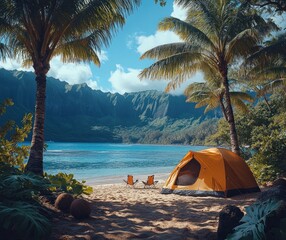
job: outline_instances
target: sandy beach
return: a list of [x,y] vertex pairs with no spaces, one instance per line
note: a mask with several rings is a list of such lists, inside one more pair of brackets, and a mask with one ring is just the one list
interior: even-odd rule
[[246,194],[229,198],[201,197],[182,196],[173,194],[164,195],[160,193],[162,187],[166,178],[160,180],[154,189],[145,189],[141,182],[142,178],[135,188],[128,188],[121,179],[118,184],[93,185],[94,193],[88,197],[92,207],[90,218],[83,220],[77,220],[67,214],[63,214],[53,220],[53,230],[51,239],[69,240],[78,239],[108,239],[113,240],[136,239],[166,239],[170,240],[195,239],[205,239],[209,240],[216,239],[216,234],[218,223],[218,216],[221,209],[226,205],[233,204],[239,207],[244,212],[244,207],[255,201],[259,193]]

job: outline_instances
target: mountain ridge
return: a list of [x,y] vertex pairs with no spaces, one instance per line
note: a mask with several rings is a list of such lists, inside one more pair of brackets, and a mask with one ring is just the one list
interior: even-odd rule
[[[187,126],[177,130],[186,129],[191,126],[194,121],[199,122],[205,119],[211,119],[215,117],[214,113],[204,115],[202,108],[196,109],[193,103],[186,103],[184,95],[176,96],[154,90],[122,94],[106,92],[91,89],[87,84],[80,84],[70,85],[65,82],[49,77],[47,79],[45,139],[54,141],[121,142],[127,142],[131,141],[140,142],[140,137],[130,140],[126,140],[125,132],[130,131],[130,135],[137,135],[142,131],[143,127],[149,129],[155,121],[157,125],[154,129],[155,132],[160,131],[162,136],[166,129],[177,121],[183,121]],[[8,119],[15,119],[18,123],[25,112],[34,112],[35,96],[35,85],[34,74],[31,72],[9,71],[4,69],[0,69],[0,101],[10,97],[14,102],[14,110],[6,114]],[[148,143],[154,143],[151,139]]]

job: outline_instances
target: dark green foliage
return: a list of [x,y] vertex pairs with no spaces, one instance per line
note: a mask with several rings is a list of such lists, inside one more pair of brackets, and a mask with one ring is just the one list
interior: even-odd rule
[[93,190],[92,187],[85,185],[85,181],[80,182],[75,179],[73,174],[59,173],[55,175],[51,175],[45,174],[45,177],[51,182],[52,186],[50,189],[53,191],[70,193],[76,196],[78,196],[84,194],[88,195],[92,194]]
[[[278,201],[270,199],[264,202],[258,202],[253,204],[246,208],[246,215],[240,220],[241,224],[234,228],[234,232],[232,234],[228,235],[227,239],[236,240],[252,240],[273,239],[271,240],[285,239],[286,229],[286,220],[285,216],[283,217],[278,217],[280,213],[279,212],[285,203],[282,201]],[[267,236],[272,236],[275,234],[277,238],[267,238]],[[276,223],[273,225],[273,221]],[[275,219],[272,217],[275,216]]]
[[0,163],[0,232],[4,230],[12,233],[19,239],[23,239],[27,240],[32,239],[38,240],[46,239],[49,234],[51,229],[51,225],[49,221],[41,212],[45,212],[44,208],[36,201],[39,195],[40,191],[46,190],[50,185],[46,180],[39,176],[29,173],[30,174],[25,174],[6,163]]
[[212,135],[209,135],[205,140],[207,145],[215,145],[219,146],[224,145],[230,145],[229,132],[228,125],[224,118],[222,118],[217,121],[217,128]]
[[50,233],[51,229],[51,225],[48,219],[39,213],[39,207],[28,204],[25,202],[21,202],[17,201],[13,202],[12,201],[6,204],[0,202],[0,231],[1,233],[1,228],[14,234],[18,239],[22,239],[29,240],[31,239],[36,240],[40,240],[47,239]]
[[20,172],[17,174],[13,171],[11,174],[7,173],[1,175],[0,180],[1,178],[0,189],[0,196],[5,199],[13,200],[17,199],[19,200],[30,201],[42,191],[43,191],[50,187],[50,183],[46,180],[39,176],[29,173],[24,174]]
[[[21,171],[24,167],[24,160],[28,155],[29,147],[19,145],[19,143],[23,142],[30,132],[31,128],[32,114],[26,114],[22,120],[22,127],[17,126],[14,121],[10,120],[6,121],[0,128],[0,231],[1,237],[6,238],[4,232],[10,239],[39,240],[46,239],[49,235],[51,229],[51,225],[49,221],[42,213],[47,211],[37,202],[37,200],[41,191],[46,191],[50,186],[49,182],[41,177],[31,173],[25,174]],[[9,99],[4,101],[0,108],[0,116],[7,112],[6,111],[7,106],[13,106],[13,101]]]
[[[24,167],[24,159],[28,156],[29,146],[19,146],[19,143],[23,142],[27,138],[32,126],[32,114],[25,114],[22,120],[22,128],[16,125],[15,121],[10,120],[4,123],[0,128],[0,162],[8,163],[12,166],[17,166],[21,169],[25,168]],[[14,104],[11,99],[6,99],[0,107],[0,116],[6,113],[6,108]]]
[[142,144],[146,143],[159,144],[181,144],[200,145],[209,144],[205,142],[206,137],[215,132],[217,127],[217,119],[208,119],[200,121],[198,118],[197,120],[191,119],[172,119],[166,117],[162,118],[159,118],[152,120],[146,122],[146,125],[141,126],[125,127],[115,127],[114,132],[122,138],[122,142],[127,143],[138,143]]
[[[274,180],[278,177],[286,174],[286,133],[285,135],[286,127],[286,99],[284,94],[272,95],[270,103],[271,111],[264,102],[260,102],[246,114],[241,115],[237,114],[236,117],[236,123],[240,144],[242,146],[248,146],[248,148],[242,148],[244,153],[243,158],[248,159],[248,163],[256,178],[259,183],[263,183]],[[226,123],[224,120],[220,120],[218,126],[218,131],[207,139],[209,143],[216,143],[219,145],[228,145],[228,132],[226,127]]]

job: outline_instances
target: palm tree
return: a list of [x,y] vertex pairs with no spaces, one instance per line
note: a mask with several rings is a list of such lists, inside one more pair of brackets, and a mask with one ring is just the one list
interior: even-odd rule
[[246,0],[247,3],[248,1],[251,5],[261,7],[263,8],[266,7],[274,8],[276,12],[285,12],[286,10],[286,4],[285,0]]
[[259,40],[260,33],[269,29],[267,28],[261,28],[261,24],[266,24],[262,18],[254,14],[247,14],[247,5],[240,5],[238,1],[230,0],[198,0],[194,1],[180,0],[176,0],[177,3],[188,8],[187,17],[185,21],[172,17],[166,18],[159,23],[158,29],[164,31],[168,30],[174,32],[181,38],[182,42],[161,45],[149,50],[142,55],[140,59],[150,58],[158,60],[150,66],[142,71],[139,76],[141,79],[148,78],[152,80],[161,79],[165,79],[170,80],[165,91],[175,88],[190,77],[199,70],[209,76],[214,75],[219,77],[222,84],[225,104],[225,111],[230,130],[230,139],[232,151],[239,154],[239,147],[230,95],[228,73],[229,67],[242,57],[247,56]]
[[141,0],[43,0],[39,1],[31,0],[1,0],[0,7],[0,28],[7,42],[13,51],[15,57],[20,57],[23,61],[23,65],[32,65],[34,69],[36,77],[36,99],[33,131],[30,154],[26,168],[26,170],[41,175],[43,174],[44,121],[45,117],[46,76],[50,68],[50,61],[55,56],[60,55],[63,62],[91,61],[99,66],[100,62],[97,53],[103,44],[108,45],[115,30],[123,25],[125,21],[125,16],[135,9],[134,8],[140,4]]
[[[216,108],[220,107],[224,117],[227,121],[227,116],[224,98],[224,88],[220,81],[207,81],[205,82],[196,82],[191,84],[185,89],[184,93],[187,98],[186,102],[194,102],[198,103],[194,106],[197,108],[201,107],[206,106],[205,113]],[[233,106],[243,113],[247,113],[248,109],[244,101],[253,102],[253,98],[248,94],[244,92],[238,91],[230,91],[230,96]]]
[[237,78],[239,78],[241,82],[245,82],[246,86],[252,89],[256,92],[258,97],[263,97],[264,100],[269,110],[271,111],[271,107],[267,99],[267,95],[272,93],[278,90],[284,89],[285,92],[286,90],[286,33],[277,36],[271,40],[266,42],[265,46],[261,46],[255,53],[248,57],[237,73]]
[[256,92],[257,98],[263,98],[270,112],[272,111],[271,107],[268,100],[268,95],[278,90],[284,89],[284,92],[286,92],[286,66],[285,62],[281,62],[274,59],[267,55],[267,61],[263,61],[263,63],[260,61],[256,61],[256,63],[251,64],[247,64],[238,71],[238,77],[242,83],[247,87],[245,88],[251,89]]

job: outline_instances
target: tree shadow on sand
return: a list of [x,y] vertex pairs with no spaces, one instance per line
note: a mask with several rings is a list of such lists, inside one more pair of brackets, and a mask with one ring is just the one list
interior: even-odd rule
[[[245,206],[250,204],[256,199],[250,197],[225,199],[209,197],[186,197],[181,199],[173,200],[165,199],[161,197],[159,201],[149,201],[145,198],[142,202],[122,201],[120,199],[108,200],[109,201],[95,200],[91,201],[92,206],[92,210],[90,218],[82,220],[77,220],[72,217],[67,215],[64,217],[54,219],[54,224],[53,233],[51,239],[95,239],[112,239],[116,240],[133,239],[166,239],[170,240],[195,239],[207,239],[209,240],[216,239],[216,230],[218,222],[218,211],[213,210],[213,206],[222,208],[228,204],[241,205]],[[185,198],[189,198],[187,203]]]

